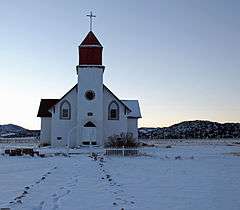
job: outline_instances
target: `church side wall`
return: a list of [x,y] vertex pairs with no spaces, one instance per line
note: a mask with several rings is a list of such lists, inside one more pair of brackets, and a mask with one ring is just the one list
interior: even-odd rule
[[[56,147],[60,147],[67,146],[68,144],[68,136],[70,136],[70,147],[72,147],[76,146],[76,141],[75,143],[76,135],[76,129],[71,129],[76,126],[77,118],[77,112],[76,108],[77,100],[77,89],[76,87],[68,93],[62,100],[55,105],[55,112],[54,114],[52,109],[52,129],[51,142],[52,146]],[[61,103],[65,100],[66,100],[70,103],[71,107],[71,118],[68,120],[64,119],[60,119],[60,109]],[[71,135],[68,133],[72,130]]]
[[41,117],[41,126],[40,141],[41,144],[50,144],[51,142],[51,118],[49,117]]
[[[104,132],[103,131],[104,135],[103,141],[106,142],[109,136],[116,134],[126,133],[127,131],[128,121],[127,123],[127,118],[124,112],[125,112],[125,107],[108,91],[104,88],[104,92],[103,103],[104,104],[103,109],[103,118],[104,124],[103,128]],[[108,120],[108,107],[109,105],[113,100],[117,102],[119,107],[119,120]]]
[[137,141],[138,139],[138,119],[136,118],[128,118],[128,132],[133,134],[133,139],[134,137]]

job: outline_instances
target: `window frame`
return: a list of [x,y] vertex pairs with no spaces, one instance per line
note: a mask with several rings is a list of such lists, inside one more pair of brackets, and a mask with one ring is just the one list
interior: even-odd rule
[[68,118],[69,116],[69,108],[62,108],[61,112],[62,111],[61,115],[62,113],[62,118]]
[[[69,101],[67,100],[65,100],[61,102],[60,107],[60,119],[63,120],[70,120],[71,118],[71,105]],[[68,107],[67,109],[68,111],[68,116],[67,117],[63,116],[63,110],[67,108],[63,108],[63,107],[66,103]]]
[[[114,100],[110,102],[108,108],[108,120],[119,120],[119,115],[120,113],[119,108],[119,104]],[[112,114],[112,110],[116,110],[116,117],[112,117],[111,114]],[[114,105],[117,107],[113,109],[111,109],[111,107],[112,105]]]

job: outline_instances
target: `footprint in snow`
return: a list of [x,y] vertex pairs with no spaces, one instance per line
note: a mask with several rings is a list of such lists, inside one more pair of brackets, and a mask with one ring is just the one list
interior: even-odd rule
[[77,185],[75,184],[69,184],[66,186],[71,187],[75,187]]
[[54,197],[53,200],[54,204],[55,203],[59,200],[59,197]]
[[42,200],[38,206],[33,208],[32,210],[42,210],[43,208],[43,206],[45,202],[43,201]]
[[31,188],[27,186],[26,185],[25,190],[29,190]]
[[58,204],[54,204],[53,209],[51,210],[56,210],[60,207],[59,206]]
[[25,195],[29,193],[25,190],[23,193],[23,195]]
[[[71,192],[71,190],[67,190],[64,194],[58,196],[56,193],[52,194],[54,205],[52,209],[52,210],[56,210],[60,207],[59,206],[57,202],[63,197],[64,197]],[[60,188],[64,189],[64,187],[62,187]]]

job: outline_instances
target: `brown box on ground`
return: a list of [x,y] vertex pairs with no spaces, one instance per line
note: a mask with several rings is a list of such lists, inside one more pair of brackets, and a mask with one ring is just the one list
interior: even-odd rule
[[10,152],[9,156],[16,156],[16,151],[14,150],[10,150]]
[[10,149],[6,149],[5,151],[6,152],[4,153],[9,155],[10,153]]
[[22,153],[27,155],[34,156],[34,152],[33,149],[29,148],[23,148],[22,151]]
[[16,155],[18,156],[22,156],[22,150],[20,149],[15,149]]

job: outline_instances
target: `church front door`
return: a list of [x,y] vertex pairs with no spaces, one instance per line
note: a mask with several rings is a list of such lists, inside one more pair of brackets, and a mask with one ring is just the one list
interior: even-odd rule
[[89,122],[85,124],[83,129],[82,136],[82,144],[85,145],[96,145],[96,126],[91,122]]

